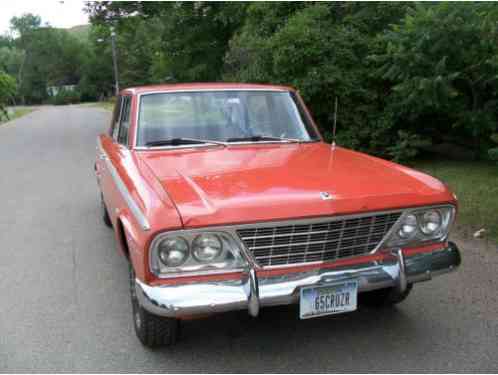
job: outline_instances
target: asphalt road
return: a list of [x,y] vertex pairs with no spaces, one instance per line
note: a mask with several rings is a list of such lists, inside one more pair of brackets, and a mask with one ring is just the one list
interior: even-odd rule
[[0,194],[2,198],[0,226],[0,371],[86,371],[181,372],[185,371],[214,372],[447,372],[498,371],[498,248],[476,241],[457,241],[463,250],[463,265],[459,271],[416,286],[409,299],[394,309],[380,310],[362,308],[353,314],[299,321],[297,309],[291,307],[263,310],[259,319],[247,319],[245,314],[227,314],[185,324],[177,347],[151,351],[141,346],[133,331],[127,283],[127,264],[116,252],[112,232],[102,224],[99,211],[98,191],[93,172],[96,135],[107,127],[109,114],[101,109],[79,106],[45,107],[20,119],[0,126]]

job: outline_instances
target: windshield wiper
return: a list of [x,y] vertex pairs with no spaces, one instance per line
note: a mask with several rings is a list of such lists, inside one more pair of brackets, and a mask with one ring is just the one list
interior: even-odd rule
[[260,135],[253,135],[255,136],[246,137],[242,137],[230,138],[225,141],[228,142],[252,142],[269,141],[290,142],[294,143],[295,142],[300,142],[303,140],[298,139],[279,137],[268,136]]
[[166,146],[192,145],[197,144],[208,144],[221,145],[227,147],[225,142],[199,139],[191,138],[181,138],[173,138],[154,141],[147,142],[145,145],[149,147]]

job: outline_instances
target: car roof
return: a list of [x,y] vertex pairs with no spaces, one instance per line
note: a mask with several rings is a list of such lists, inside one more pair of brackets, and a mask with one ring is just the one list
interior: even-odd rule
[[257,90],[280,91],[295,91],[294,88],[287,86],[263,84],[235,83],[182,83],[180,84],[164,84],[140,86],[127,88],[121,91],[121,94],[138,94],[156,92],[180,91],[187,90],[185,91],[206,90]]

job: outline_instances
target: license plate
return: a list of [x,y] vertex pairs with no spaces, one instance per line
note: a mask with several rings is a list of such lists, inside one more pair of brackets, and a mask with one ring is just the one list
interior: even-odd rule
[[327,315],[349,312],[353,311],[357,309],[357,298],[358,282],[354,280],[340,283],[321,286],[305,287],[301,288],[300,293],[300,318],[304,319]]

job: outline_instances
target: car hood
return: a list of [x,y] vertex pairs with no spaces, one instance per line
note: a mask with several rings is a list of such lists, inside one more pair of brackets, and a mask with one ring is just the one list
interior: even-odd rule
[[307,144],[281,144],[235,145],[223,148],[217,146],[176,150],[141,151],[139,155],[152,171],[177,208],[184,227],[194,227],[324,216],[408,207],[454,201],[453,196],[441,182],[427,175],[405,167],[360,153],[320,142]]

